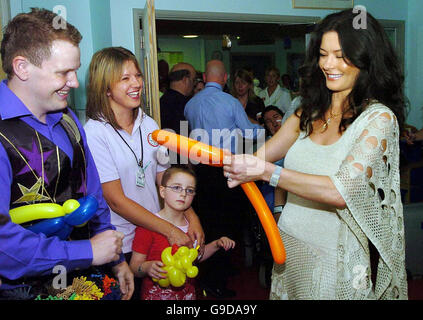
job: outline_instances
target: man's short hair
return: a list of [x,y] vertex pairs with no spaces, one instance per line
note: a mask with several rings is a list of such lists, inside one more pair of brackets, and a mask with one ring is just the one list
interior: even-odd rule
[[51,45],[54,40],[63,40],[68,41],[77,47],[83,37],[74,26],[67,22],[63,28],[63,23],[58,24],[58,21],[63,22],[63,18],[49,10],[36,8],[31,8],[31,12],[18,14],[8,24],[5,29],[3,39],[1,43],[1,49],[2,66],[9,79],[13,76],[13,68],[12,63],[14,58],[19,55],[27,58],[33,64],[40,67],[43,61],[51,56]]
[[185,69],[182,69],[178,70],[170,72],[168,77],[170,82],[174,82],[179,81],[186,77],[191,77],[191,74],[189,70]]

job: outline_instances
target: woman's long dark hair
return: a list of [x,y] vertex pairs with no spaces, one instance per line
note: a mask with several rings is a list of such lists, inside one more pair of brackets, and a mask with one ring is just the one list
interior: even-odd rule
[[320,119],[325,120],[325,113],[330,108],[332,91],[327,88],[325,77],[319,66],[320,48],[323,34],[330,31],[337,32],[345,61],[360,69],[356,82],[346,101],[347,110],[343,111],[353,114],[351,118],[342,119],[339,129],[341,132],[359,116],[372,100],[376,100],[388,107],[394,112],[401,130],[403,127],[405,115],[405,99],[403,91],[403,85],[404,77],[396,54],[383,28],[375,18],[366,12],[366,25],[356,29],[354,19],[358,16],[349,9],[329,15],[316,25],[315,29],[311,36],[307,51],[305,62],[299,70],[299,73],[303,83],[300,87],[300,94],[302,98],[302,112],[300,122],[300,129],[305,130],[308,136],[313,132],[312,121]]

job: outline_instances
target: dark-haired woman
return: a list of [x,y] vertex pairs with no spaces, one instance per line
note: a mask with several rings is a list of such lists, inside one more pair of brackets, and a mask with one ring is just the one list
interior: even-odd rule
[[[354,29],[355,14],[351,9],[329,15],[317,25],[310,40],[305,63],[299,72],[304,82],[301,88],[301,108],[288,119],[277,133],[256,153],[257,157],[250,155],[235,155],[223,169],[230,188],[250,180],[263,180],[288,191],[287,201],[278,224],[288,257],[284,265],[274,265],[270,299],[407,299],[403,213],[399,183],[399,137],[404,119],[403,76],[395,53],[382,27],[370,14],[366,13],[367,25],[365,29]],[[285,156],[284,170],[272,163]],[[253,165],[264,170],[252,170]]]

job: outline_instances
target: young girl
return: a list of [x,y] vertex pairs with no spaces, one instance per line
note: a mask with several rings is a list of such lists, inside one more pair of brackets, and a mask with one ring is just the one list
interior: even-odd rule
[[[187,278],[186,282],[182,287],[176,288],[171,286],[164,288],[160,287],[157,283],[153,282],[151,278],[164,278],[161,274],[167,272],[163,269],[164,265],[161,261],[161,254],[164,249],[170,245],[167,239],[163,236],[155,232],[141,227],[137,227],[132,247],[133,251],[130,263],[130,267],[136,277],[144,277],[141,292],[141,300],[196,300],[195,288],[193,279]],[[155,215],[171,223],[179,228],[184,232],[187,232],[189,224],[183,213],[191,206],[195,194],[196,180],[194,172],[187,168],[183,167],[171,167],[164,172],[161,185],[159,191],[161,196],[164,200],[164,208]],[[236,242],[226,237],[222,237],[204,246],[204,253],[198,257],[198,261],[204,261],[220,249],[228,250],[234,248]]]

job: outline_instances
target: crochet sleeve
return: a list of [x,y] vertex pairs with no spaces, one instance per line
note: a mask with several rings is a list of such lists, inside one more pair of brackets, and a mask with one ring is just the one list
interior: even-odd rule
[[331,178],[340,193],[345,201],[347,209],[337,211],[361,243],[363,249],[369,257],[368,241],[372,242],[379,254],[379,259],[375,290],[376,296],[380,297],[389,293],[389,298],[399,298],[407,295],[403,278],[405,273],[404,262],[404,231],[403,216],[399,183],[399,130],[396,118],[392,111],[384,106],[380,105],[369,110],[356,119],[358,123],[355,129],[355,136],[349,152],[337,172]]

